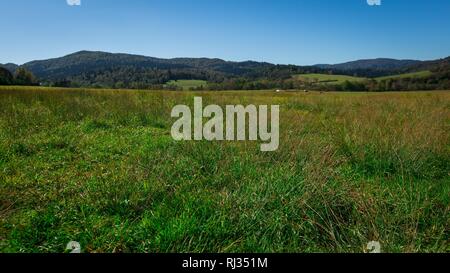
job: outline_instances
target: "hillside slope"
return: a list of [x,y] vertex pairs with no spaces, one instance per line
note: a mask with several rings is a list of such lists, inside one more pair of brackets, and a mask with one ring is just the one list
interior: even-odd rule
[[[292,65],[279,65],[263,62],[246,61],[242,62],[235,62],[214,58],[179,58],[167,59],[120,53],[111,53],[95,51],[80,51],[63,57],[29,62],[23,65],[35,75],[43,85],[66,87],[95,87],[161,89],[170,81],[185,80],[208,81],[208,88],[221,89],[266,89],[279,88],[288,89],[305,88],[304,84],[299,86],[297,81],[290,81],[295,75],[304,74],[321,75],[341,75],[339,79],[320,79],[321,82],[328,82],[338,84],[347,81],[354,81],[354,78],[376,78],[430,70],[431,75],[439,75],[429,82],[436,87],[448,78],[447,74],[450,69],[450,58],[428,61],[384,59],[361,60],[333,65],[302,66]],[[13,64],[7,64],[3,66],[12,72],[16,70],[18,66]],[[421,86],[428,84],[427,80],[422,80]],[[301,82],[309,83],[310,80]]]
[[6,63],[8,64],[0,64],[0,67],[2,67],[8,70],[12,73],[14,73],[19,66],[15,64],[11,63]]
[[401,70],[413,67],[421,64],[423,61],[413,60],[400,60],[384,58],[379,58],[375,59],[369,59],[353,61],[339,64],[329,65],[325,64],[319,65],[315,65],[321,68],[327,69],[348,70],[368,70],[366,69],[375,70],[388,71]]
[[129,54],[86,51],[81,51],[63,57],[26,63],[24,66],[31,70],[37,76],[43,78],[54,78],[69,77],[90,71],[111,70],[122,68],[152,69],[165,70],[194,70],[213,71],[218,73],[236,75],[250,73],[254,70],[272,68],[276,66],[272,64],[253,62],[249,61],[245,62],[230,62],[219,59],[199,58],[183,58],[165,59]]

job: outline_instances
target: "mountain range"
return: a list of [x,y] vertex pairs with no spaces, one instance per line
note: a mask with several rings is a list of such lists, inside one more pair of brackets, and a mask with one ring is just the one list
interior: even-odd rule
[[[215,58],[180,58],[166,59],[128,54],[91,51],[80,51],[63,57],[45,60],[31,61],[22,65],[31,71],[39,78],[49,78],[54,79],[64,77],[69,77],[90,71],[110,70],[120,68],[154,69],[163,70],[181,70],[185,69],[190,70],[210,70],[225,74],[240,75],[246,74],[258,69],[263,69],[275,66],[272,64],[249,61],[243,62],[230,62]],[[9,70],[13,71],[20,66],[10,63],[2,66]]]
[[[86,72],[86,69],[92,70],[109,69],[120,66],[130,66],[144,68],[171,69],[203,69],[238,75],[248,73],[256,69],[264,69],[276,67],[277,65],[265,62],[246,61],[242,62],[237,62],[227,61],[216,58],[180,58],[166,59],[129,54],[117,53],[110,53],[98,51],[81,51],[61,57],[44,60],[31,61],[22,65],[30,70],[38,77],[54,77],[69,76],[79,73]],[[417,67],[432,63],[450,59],[450,57],[443,59],[430,61],[408,60],[401,60],[385,58],[369,59],[359,60],[337,64],[319,64],[312,66],[294,66],[297,67],[316,67],[321,69],[346,71],[355,70],[397,71],[406,69],[413,70]],[[0,64],[3,67],[13,72],[20,66],[12,63],[6,64]]]
[[[40,82],[53,83],[64,82],[84,86],[91,86],[95,85],[112,87],[132,87],[141,88],[154,85],[161,85],[171,80],[186,79],[204,80],[213,83],[222,83],[228,80],[244,79],[250,81],[265,79],[274,81],[289,79],[293,75],[311,73],[338,74],[374,78],[372,77],[386,76],[404,73],[431,70],[442,67],[450,67],[450,57],[443,59],[429,61],[409,60],[400,60],[383,58],[360,60],[337,64],[320,64],[312,66],[284,65],[279,65],[263,62],[248,61],[240,62],[235,62],[214,58],[179,58],[167,59],[120,53],[111,53],[96,51],[81,51],[62,57],[28,62],[22,65],[36,76]],[[15,64],[9,63],[2,66],[13,73],[19,66]]]

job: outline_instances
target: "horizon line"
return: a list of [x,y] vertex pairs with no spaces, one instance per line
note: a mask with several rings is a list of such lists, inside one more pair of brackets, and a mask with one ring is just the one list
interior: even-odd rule
[[135,53],[118,52],[114,52],[99,50],[90,50],[84,49],[62,55],[58,57],[52,57],[48,58],[36,59],[19,64],[14,62],[0,62],[0,64],[4,65],[11,64],[21,66],[31,62],[42,61],[61,58],[69,56],[75,54],[83,52],[92,52],[114,54],[121,54],[137,56],[150,58],[154,58],[167,60],[178,59],[202,59],[221,60],[227,62],[234,62],[236,63],[249,62],[266,63],[276,65],[283,65],[306,66],[329,65],[335,65],[358,61],[370,60],[385,59],[401,61],[432,61],[445,59],[450,57],[450,54],[436,59],[410,58],[401,58],[401,59],[393,57],[372,57],[358,58],[350,60],[340,62],[332,63],[326,63],[304,64],[284,63],[280,63],[261,60],[262,61],[251,60],[253,59],[236,60],[232,60],[224,58],[216,57],[189,57],[185,56],[171,57],[159,57],[141,54]]

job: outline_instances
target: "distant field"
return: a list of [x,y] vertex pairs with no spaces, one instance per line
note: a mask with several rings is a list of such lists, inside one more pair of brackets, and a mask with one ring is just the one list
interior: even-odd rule
[[293,77],[296,78],[296,79],[307,82],[321,84],[340,84],[346,81],[360,81],[365,80],[365,78],[355,77],[344,75],[339,75],[317,74],[300,74],[302,75],[297,75]]
[[[345,82],[345,81],[356,82],[368,80],[368,78],[348,76],[346,75],[339,75],[317,74],[301,74],[293,77],[301,81],[319,84],[341,84]],[[375,80],[379,81],[383,80],[403,78],[426,77],[432,75],[432,71],[422,71],[420,72],[408,73],[396,75],[381,77],[375,78]]]
[[165,85],[174,85],[183,88],[183,90],[188,90],[192,88],[195,88],[208,85],[207,84],[207,82],[202,80],[179,80],[175,81],[170,81]]
[[[380,241],[383,252],[448,252],[448,228],[450,224],[450,126],[450,92],[364,93],[311,93],[239,92],[180,92],[112,90],[57,89],[28,87],[0,87],[0,252],[63,252],[68,241],[80,241],[83,252],[197,252],[206,253],[255,252],[363,252],[369,240]],[[194,96],[202,96],[205,104],[279,104],[281,108],[280,119],[280,149],[275,153],[261,153],[259,142],[175,142],[169,134],[174,119],[170,118],[171,108],[179,103],[192,106]]]
[[402,78],[414,78],[427,77],[432,75],[432,72],[430,71],[419,71],[421,72],[408,73],[397,75],[381,77],[376,78],[376,80],[384,80]]

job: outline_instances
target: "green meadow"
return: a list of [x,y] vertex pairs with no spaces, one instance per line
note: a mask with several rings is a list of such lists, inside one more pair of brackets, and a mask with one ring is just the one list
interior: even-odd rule
[[345,82],[345,81],[356,82],[365,80],[367,78],[356,77],[344,75],[339,75],[319,74],[301,74],[294,76],[294,79],[301,81],[306,82],[321,84],[341,84]]
[[[349,76],[347,75],[342,75],[320,74],[300,74],[294,76],[294,79],[304,82],[307,82],[317,84],[341,84],[347,81],[350,82],[361,82],[369,79],[369,78]],[[423,78],[428,77],[432,75],[432,71],[419,71],[421,72],[416,72],[400,74],[396,75],[388,76],[373,78],[378,81],[393,79],[418,78]]]
[[207,85],[207,82],[202,80],[173,80],[168,82],[167,82],[166,86],[175,86],[183,89],[184,90],[189,90],[193,88],[204,87],[208,86]]
[[423,78],[428,77],[432,75],[432,72],[430,71],[421,71],[417,72],[407,73],[404,74],[389,76],[375,78],[378,80],[399,79],[398,78],[402,79],[407,78]]
[[[244,92],[184,92],[66,89],[30,87],[0,87],[0,252],[64,252],[68,241],[79,241],[83,252],[144,252],[149,253],[184,252],[256,252],[365,252],[368,241],[380,241],[383,252],[449,252],[450,202],[450,92],[362,93]],[[169,132],[175,119],[170,118],[171,108],[178,104],[193,105],[193,96],[202,96],[204,104],[280,105],[280,147],[277,152],[263,153],[258,142],[175,142]]]

